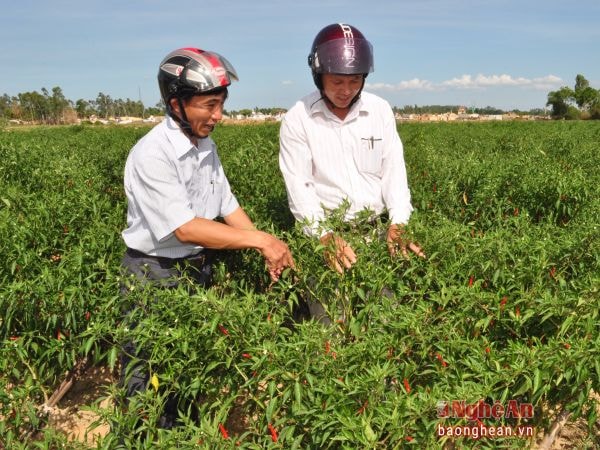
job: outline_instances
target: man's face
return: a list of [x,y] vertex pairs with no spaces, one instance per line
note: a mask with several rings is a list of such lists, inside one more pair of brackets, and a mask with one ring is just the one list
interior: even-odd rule
[[[226,94],[222,92],[214,95],[197,95],[183,101],[183,104],[188,121],[190,124],[193,132],[197,137],[204,138],[208,136],[213,130],[215,126],[222,118],[223,108]],[[180,116],[180,111],[178,103],[176,99],[171,99],[171,105],[176,113]]]
[[352,100],[359,92],[363,84],[363,75],[359,74],[355,75],[322,74],[323,91],[326,97],[338,108],[348,108]]

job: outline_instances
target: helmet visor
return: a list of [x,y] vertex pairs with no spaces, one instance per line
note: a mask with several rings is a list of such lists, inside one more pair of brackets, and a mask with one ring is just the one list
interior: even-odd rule
[[238,81],[237,73],[229,61],[220,55],[210,52],[204,52],[198,55],[186,65],[179,77],[181,83],[185,86],[193,88],[198,92],[206,92],[221,87],[229,86],[233,80]]
[[366,39],[344,38],[337,38],[324,43],[318,46],[315,53],[313,65],[316,73],[357,74],[365,74],[373,71],[373,52],[371,44]]

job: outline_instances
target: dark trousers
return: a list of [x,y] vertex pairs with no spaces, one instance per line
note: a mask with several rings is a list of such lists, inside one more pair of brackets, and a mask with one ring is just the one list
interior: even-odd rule
[[[211,284],[212,264],[216,255],[214,251],[204,250],[200,254],[185,258],[170,259],[170,258],[150,256],[132,249],[127,249],[122,261],[122,266],[124,274],[128,281],[121,286],[121,294],[124,298],[128,295],[130,283],[136,283],[143,287],[150,285],[157,288],[168,289],[175,289],[180,283],[182,278],[186,277],[192,280],[201,287],[207,287]],[[120,361],[121,365],[120,386],[126,389],[126,404],[135,393],[146,391],[149,384],[149,374],[144,364],[130,365],[135,360],[144,359],[145,351],[137,347],[133,341],[129,341],[123,346]],[[158,425],[163,428],[172,428],[177,418],[177,409],[178,399],[173,395],[167,401]],[[136,305],[125,311],[125,315],[131,314]]]

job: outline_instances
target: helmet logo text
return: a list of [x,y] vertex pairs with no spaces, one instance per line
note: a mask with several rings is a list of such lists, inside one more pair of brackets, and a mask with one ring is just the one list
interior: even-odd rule
[[353,34],[352,29],[349,25],[344,24],[340,24],[344,37],[344,48],[343,57],[346,62],[345,67],[353,68],[355,60],[355,47],[354,38]]

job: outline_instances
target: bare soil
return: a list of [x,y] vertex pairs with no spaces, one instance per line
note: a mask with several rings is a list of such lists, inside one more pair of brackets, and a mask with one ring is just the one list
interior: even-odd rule
[[[64,433],[69,440],[76,441],[95,447],[98,439],[106,435],[110,430],[108,424],[100,422],[100,415],[86,409],[95,404],[104,409],[109,409],[113,408],[111,400],[105,398],[109,386],[116,381],[112,373],[105,367],[90,367],[72,387],[55,408],[52,408],[48,418],[48,426]],[[552,450],[566,450],[595,449],[600,441],[600,419],[595,423],[593,437],[588,437],[586,419],[579,419],[575,421],[567,422],[552,445]],[[227,423],[229,430],[235,433],[237,431],[242,432],[247,424],[247,418],[241,414],[241,404],[239,408],[235,408]],[[600,416],[600,395],[594,394],[599,418]],[[538,443],[544,435],[539,434]]]

